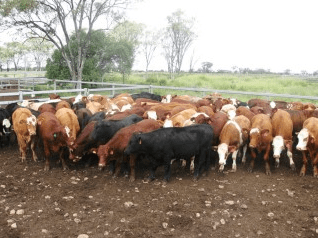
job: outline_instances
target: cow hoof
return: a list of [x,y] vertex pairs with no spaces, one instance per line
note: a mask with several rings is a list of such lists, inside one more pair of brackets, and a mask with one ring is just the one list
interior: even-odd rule
[[154,178],[149,177],[144,180],[148,183],[154,180]]
[[275,163],[275,168],[279,168],[279,163]]
[[134,182],[135,180],[135,178],[131,177],[130,176],[129,182]]
[[70,167],[66,166],[64,168],[63,166],[63,171],[66,171],[70,169],[68,168]]
[[301,171],[299,176],[302,177],[306,176],[304,175],[306,174],[302,172]]
[[253,168],[250,167],[246,170],[251,173],[253,172]]
[[49,166],[45,166],[44,169],[44,171],[49,171],[50,170]]
[[271,172],[270,171],[266,171],[266,175],[271,175]]
[[103,171],[104,170],[104,166],[99,166],[98,169],[99,171]]
[[294,171],[296,170],[295,164],[292,164],[291,166],[291,170]]
[[165,178],[162,182],[162,185],[165,186],[166,186],[168,182]]
[[318,178],[318,174],[314,174],[314,178]]
[[198,182],[198,178],[197,177],[193,177],[192,181],[193,179],[193,182]]

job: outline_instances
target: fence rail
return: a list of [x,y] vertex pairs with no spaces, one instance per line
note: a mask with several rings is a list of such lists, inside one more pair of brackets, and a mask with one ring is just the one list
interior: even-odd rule
[[[24,100],[25,96],[34,97],[37,95],[48,95],[53,93],[57,94],[62,93],[70,93],[74,96],[79,94],[88,95],[95,92],[110,92],[109,96],[113,96],[119,91],[128,91],[132,92],[138,90],[144,90],[153,93],[154,89],[158,89],[180,91],[184,91],[199,92],[207,94],[214,92],[225,94],[236,95],[242,95],[259,96],[267,98],[269,100],[276,97],[283,98],[303,99],[310,100],[318,100],[318,97],[312,96],[291,95],[287,94],[278,94],[270,93],[254,92],[223,90],[207,88],[197,88],[175,87],[166,86],[144,85],[120,84],[116,83],[94,82],[76,81],[60,80],[49,80],[45,78],[32,78],[32,85],[34,81],[48,83],[49,81],[53,81],[54,86],[54,90],[36,91],[33,90],[29,91],[25,91],[19,90],[18,92],[0,93],[0,98],[4,98],[10,96],[18,96],[18,100],[4,100],[0,101],[0,105],[5,105],[14,102],[20,102]],[[80,89],[71,89],[57,90],[57,83],[71,83],[80,85]],[[83,84],[99,85],[103,87],[100,88],[81,88]],[[15,78],[20,85],[19,88],[22,88],[22,81],[24,82],[28,80],[17,79]],[[42,101],[48,100],[48,96],[47,98],[37,98],[37,100]],[[1,85],[4,80],[0,78]]]

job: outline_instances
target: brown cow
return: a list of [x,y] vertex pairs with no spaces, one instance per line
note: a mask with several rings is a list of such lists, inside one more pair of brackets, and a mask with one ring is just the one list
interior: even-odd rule
[[55,115],[60,122],[62,126],[69,128],[69,131],[70,143],[74,143],[78,134],[80,130],[80,126],[76,115],[72,109],[66,108],[60,108],[55,114]]
[[293,123],[291,117],[289,113],[283,110],[279,109],[274,109],[274,113],[272,117],[272,126],[273,144],[272,142],[273,148],[273,156],[275,159],[275,164],[278,169],[279,165],[279,161],[280,155],[282,151],[286,146],[287,149],[287,154],[292,170],[295,170],[295,165],[292,156],[293,156],[292,151],[292,145],[293,141],[292,139],[293,127]]
[[13,127],[16,134],[19,146],[20,154],[23,163],[26,159],[26,155],[29,145],[32,152],[32,157],[34,161],[37,161],[37,156],[35,152],[35,145],[36,127],[37,121],[36,117],[32,114],[30,110],[26,108],[17,108],[12,115],[12,117]]
[[227,114],[220,112],[216,112],[210,119],[208,123],[209,124],[213,127],[213,141],[212,145],[217,146],[219,143],[219,137],[223,128],[223,127],[228,120],[228,118]]
[[[125,127],[121,129],[104,145],[99,146],[97,154],[99,158],[99,167],[102,168],[106,166],[108,161],[113,160],[117,160],[116,164],[116,168],[114,176],[117,177],[120,171],[121,164],[124,158],[124,151],[127,146],[130,139],[133,133],[141,132],[143,133],[152,131],[160,128],[160,124],[156,121],[152,119],[146,119],[135,124]],[[135,164],[136,158],[134,155],[130,155],[130,169],[131,171],[130,176],[130,180],[132,183],[135,179]]]
[[215,113],[212,107],[213,106],[202,106],[198,108],[197,111],[198,112],[202,112],[206,114],[210,117],[212,117],[214,114]]
[[251,122],[252,118],[256,115],[248,108],[243,106],[239,106],[236,110],[236,114],[237,116],[242,115],[246,116]]
[[240,148],[243,147],[243,154],[242,161],[245,162],[247,158],[245,158],[247,147],[247,143],[249,136],[249,132],[251,128],[251,124],[250,120],[246,117],[242,115],[237,116],[231,120],[227,121],[227,122],[222,129],[220,136],[220,143],[218,146],[219,163],[220,167],[219,166],[219,171],[223,171],[225,166],[226,160],[229,154],[232,153],[233,164],[232,165],[232,171],[235,172],[237,168],[236,165],[236,160],[237,154]]
[[52,153],[60,153],[60,161],[62,162],[63,170],[68,168],[63,157],[64,155],[64,149],[69,143],[66,129],[61,124],[57,118],[53,113],[45,112],[40,114],[38,118],[37,129],[39,137],[43,141],[44,149],[45,160],[45,165],[44,170],[47,171],[50,169],[50,164],[49,160]]
[[251,172],[253,171],[255,159],[257,154],[256,153],[256,149],[259,153],[265,150],[264,157],[266,174],[269,175],[271,174],[269,162],[269,155],[271,147],[272,137],[272,127],[271,120],[270,116],[263,114],[257,114],[259,115],[255,115],[252,119],[252,123],[250,133],[250,142],[249,147],[251,148],[251,152],[252,158],[248,171]]
[[55,106],[56,111],[62,108],[67,108],[71,109],[71,106],[69,102],[63,100],[63,101],[57,103],[56,108]]
[[303,159],[303,165],[300,172],[300,176],[305,176],[307,168],[308,161],[306,153],[307,149],[311,160],[313,168],[313,176],[317,178],[318,178],[318,124],[318,118],[312,117],[306,120],[303,125],[303,129],[299,132],[298,137],[298,143],[296,147],[296,149],[302,151]]
[[39,112],[41,113],[46,112],[50,112],[54,114],[55,114],[56,110],[52,105],[48,103],[45,103],[41,105],[38,109]]

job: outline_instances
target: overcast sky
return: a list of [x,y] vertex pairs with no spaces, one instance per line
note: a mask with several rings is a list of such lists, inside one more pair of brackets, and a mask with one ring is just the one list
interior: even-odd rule
[[[129,20],[144,24],[151,29],[159,29],[167,26],[167,16],[179,9],[183,11],[187,17],[194,17],[197,21],[195,30],[198,36],[191,49],[186,54],[182,69],[189,70],[189,64],[188,60],[194,48],[197,61],[195,68],[201,67],[201,62],[208,61],[213,63],[213,70],[224,69],[230,70],[234,67],[255,69],[260,68],[269,69],[273,72],[282,72],[289,68],[294,74],[306,69],[308,73],[318,70],[318,0],[312,0],[295,1],[291,0],[218,0],[145,0],[132,6],[127,15]],[[159,49],[148,69],[168,69]],[[143,57],[137,57],[135,69],[146,69]]]

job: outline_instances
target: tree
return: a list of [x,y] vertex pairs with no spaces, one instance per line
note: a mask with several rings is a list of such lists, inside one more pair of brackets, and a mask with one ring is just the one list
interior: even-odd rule
[[54,47],[52,43],[47,41],[44,41],[38,38],[30,38],[26,43],[27,50],[29,54],[31,54],[36,64],[38,72],[39,71],[41,71],[42,63],[44,61],[46,61],[50,54],[51,56],[52,52],[51,52],[53,48]]
[[18,69],[19,63],[22,58],[26,53],[27,49],[26,48],[22,43],[18,42],[7,42],[9,43],[5,43],[6,48],[8,49],[7,54],[7,56],[11,62],[13,62],[15,70],[16,72]]
[[[170,63],[170,68],[173,74],[173,70],[178,73],[180,72],[185,53],[188,49],[196,37],[196,35],[193,30],[194,26],[195,20],[194,18],[189,18],[185,17],[183,12],[180,10],[178,10],[171,15],[167,17],[168,21],[168,27],[166,28],[166,32],[164,36],[168,42],[166,42],[166,49],[164,49],[166,61],[167,59]],[[175,69],[171,68],[172,65]]]
[[148,74],[148,68],[152,60],[155,50],[156,50],[160,40],[160,32],[146,31],[143,36],[142,47],[142,52],[145,57],[146,63],[146,74]]
[[204,73],[208,73],[212,71],[211,69],[213,65],[213,63],[209,62],[202,62],[202,72]]
[[191,55],[190,58],[190,63],[189,72],[192,73],[194,72],[194,67],[198,60],[199,59],[194,59],[194,55],[195,51],[193,50]]
[[113,50],[110,51],[111,55],[110,59],[112,60],[112,70],[116,70],[121,73],[123,78],[123,83],[125,80],[125,76],[130,74],[135,58],[136,54],[141,43],[140,37],[141,38],[144,27],[144,25],[133,22],[128,21],[124,21],[123,23],[117,25],[110,33],[111,40],[113,43],[111,47]]
[[[76,80],[81,81],[87,53],[91,40],[91,36],[94,26],[102,16],[106,16],[103,20],[104,25],[106,24],[106,30],[110,29],[112,23],[118,21],[121,17],[120,11],[124,9],[131,0],[80,0],[76,1],[72,0],[9,0],[0,2],[0,10],[2,17],[0,21],[4,27],[17,27],[22,32],[27,34],[27,38],[31,37],[35,37],[46,40],[51,42],[60,50],[70,72],[72,80]],[[71,49],[70,36],[73,31],[77,44],[77,55],[74,55]],[[82,32],[84,29],[87,34],[83,35]]]

